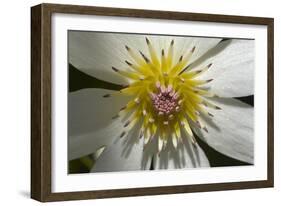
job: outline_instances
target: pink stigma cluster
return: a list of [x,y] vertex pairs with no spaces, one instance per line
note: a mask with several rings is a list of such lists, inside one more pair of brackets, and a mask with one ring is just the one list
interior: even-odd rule
[[151,93],[151,98],[154,109],[158,114],[159,115],[169,115],[175,112],[179,111],[180,107],[180,101],[178,101],[179,96],[177,92],[175,91],[171,85],[167,86],[169,87],[165,87],[165,86],[160,84],[160,82],[158,82],[156,83],[157,93]]

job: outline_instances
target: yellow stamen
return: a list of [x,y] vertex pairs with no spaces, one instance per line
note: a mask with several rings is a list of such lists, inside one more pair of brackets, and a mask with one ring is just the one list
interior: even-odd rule
[[[199,128],[208,132],[205,122],[201,115],[214,116],[206,109],[221,109],[209,101],[204,97],[213,97],[216,95],[202,86],[211,82],[213,79],[205,80],[200,80],[196,78],[205,72],[210,68],[212,64],[207,65],[201,69],[189,69],[190,59],[195,51],[195,47],[189,50],[186,54],[179,57],[174,57],[175,44],[174,40],[171,41],[168,50],[156,51],[150,40],[146,37],[145,41],[150,55],[146,56],[141,50],[137,53],[127,46],[125,47],[133,62],[125,61],[131,70],[129,71],[120,70],[115,67],[111,67],[117,73],[130,80],[130,84],[126,87],[120,90],[119,94],[133,97],[120,111],[116,116],[116,118],[121,116],[128,117],[124,124],[124,130],[120,136],[123,137],[127,133],[129,128],[133,128],[136,123],[140,123],[141,125],[139,136],[144,136],[144,143],[148,144],[153,138],[157,138],[158,144],[158,151],[160,152],[164,149],[170,140],[175,149],[179,146],[177,145],[182,142],[182,138],[187,137],[194,145],[196,142],[191,126],[191,122]],[[103,97],[110,97],[109,93]],[[159,59],[156,53],[161,54]]]

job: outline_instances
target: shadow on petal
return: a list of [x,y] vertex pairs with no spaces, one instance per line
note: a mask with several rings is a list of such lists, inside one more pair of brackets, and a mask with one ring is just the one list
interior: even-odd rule
[[234,102],[232,98],[218,98],[212,97],[214,98],[208,98],[212,101],[217,102],[221,104],[235,107],[244,108],[248,108],[253,105],[249,104],[239,104],[239,102],[235,101]]
[[221,40],[217,45],[206,52],[200,57],[189,65],[189,68],[192,69],[200,65],[201,64],[206,60],[218,54],[222,51],[229,46],[232,40],[231,39],[227,39],[225,40]]
[[161,151],[159,155],[155,155],[155,162],[154,160],[155,169],[178,169],[189,168],[204,167],[208,167],[209,163],[207,158],[204,153],[199,146],[199,144],[195,149],[193,144],[190,139],[186,136],[184,136],[181,143],[178,144],[177,148],[174,148],[174,147],[171,140],[169,140],[166,147]]
[[125,158],[129,158],[128,157],[132,151],[133,148],[135,144],[143,144],[143,140],[139,138],[139,133],[141,125],[140,124],[136,124],[128,131],[128,135],[127,135],[121,138],[124,138],[123,147],[121,155],[125,157]]
[[[144,145],[143,151],[142,162],[142,169],[145,170],[151,169],[155,169],[154,166],[153,162],[154,160],[154,156],[156,153],[158,148],[157,145],[157,140],[156,138],[152,138],[152,139],[148,144]],[[142,139],[144,138],[143,136]]]

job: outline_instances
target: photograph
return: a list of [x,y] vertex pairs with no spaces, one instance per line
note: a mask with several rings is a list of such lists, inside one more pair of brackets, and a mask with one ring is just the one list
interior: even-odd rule
[[221,167],[239,167],[255,165],[254,150],[255,145],[254,126],[255,38],[230,38],[203,36],[112,32],[80,30],[67,30],[68,91],[67,104],[67,156],[68,174],[143,171],[155,171],[201,169]]
[[1,131],[3,143],[1,150],[1,177],[2,195],[0,205],[39,206],[147,206],[151,205],[168,206],[180,205],[195,206],[228,206],[259,205],[272,206],[279,205],[281,194],[281,151],[281,129],[278,125],[281,121],[281,94],[278,89],[281,85],[281,47],[276,45],[281,37],[281,21],[280,2],[271,0],[263,1],[236,1],[174,0],[160,1],[144,0],[74,1],[66,0],[44,1],[34,0],[28,1],[2,1],[1,64]]
[[274,18],[264,17],[208,13],[199,13],[162,10],[148,10],[142,9],[59,4],[39,4],[31,8],[31,186],[31,198],[43,202],[171,194],[262,188],[274,187]]

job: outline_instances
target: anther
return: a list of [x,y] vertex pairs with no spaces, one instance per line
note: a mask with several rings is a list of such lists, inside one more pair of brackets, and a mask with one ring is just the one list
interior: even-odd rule
[[190,67],[188,66],[187,66],[177,75],[180,75],[184,72]]
[[149,46],[150,42],[149,39],[146,37],[145,36],[146,42]]
[[106,94],[102,96],[105,98],[107,98],[111,96],[110,94]]
[[112,70],[116,72],[120,71],[116,68],[112,66]]
[[158,112],[159,117],[160,116],[164,115],[164,113],[160,111],[161,112]]
[[144,108],[142,112],[144,116],[147,114],[146,110]]
[[194,46],[191,51],[193,53],[194,52],[196,47]]
[[208,133],[208,129],[206,127],[202,128]]
[[164,121],[163,123],[164,125],[168,125],[170,123],[168,121]]
[[134,99],[134,102],[138,104],[140,103],[140,101],[138,97]]
[[118,114],[114,116],[113,115],[112,119],[116,119],[120,116]]
[[126,127],[132,122],[128,120],[124,125],[124,127]]
[[154,123],[156,121],[152,118],[148,118],[150,119],[148,120],[150,123]]
[[128,52],[130,49],[126,44],[125,47]]
[[123,131],[120,136],[121,139],[126,133],[127,132]]
[[181,55],[179,59],[179,61],[180,63],[183,59],[183,55]]
[[199,93],[199,91],[195,89],[192,90],[192,91],[197,94]]
[[122,111],[126,109],[126,106],[125,106],[121,108],[120,111]]
[[171,120],[175,117],[172,115],[173,114],[169,115],[168,119],[169,117],[169,120]]
[[149,63],[149,59],[140,51],[139,52],[143,58],[146,62],[147,63]]
[[132,66],[132,63],[128,62],[130,61],[125,60],[125,63],[129,65],[130,66]]

